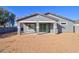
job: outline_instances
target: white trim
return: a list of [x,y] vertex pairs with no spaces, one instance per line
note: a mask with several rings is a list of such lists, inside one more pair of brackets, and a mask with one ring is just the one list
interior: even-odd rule
[[17,34],[20,35],[21,33],[21,24],[19,23],[17,23],[18,27],[17,25]]
[[39,33],[39,23],[37,21],[36,26],[36,32]]
[[55,23],[57,21],[18,21],[21,23],[38,23],[36,22],[43,23]]

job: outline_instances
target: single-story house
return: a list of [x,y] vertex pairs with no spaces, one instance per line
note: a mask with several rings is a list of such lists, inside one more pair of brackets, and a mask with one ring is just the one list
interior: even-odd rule
[[[17,33],[20,34],[22,33],[20,32],[27,33],[37,33],[41,32],[52,33],[57,34],[55,33],[69,32],[79,32],[79,21],[77,24],[77,22],[62,16],[56,15],[58,14],[47,13],[43,14],[35,13],[36,14],[31,14],[33,15],[23,17],[17,20]],[[23,31],[21,31],[21,28],[23,28]]]

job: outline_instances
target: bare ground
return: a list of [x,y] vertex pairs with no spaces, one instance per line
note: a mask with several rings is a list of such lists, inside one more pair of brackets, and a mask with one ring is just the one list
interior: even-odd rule
[[16,53],[23,52],[37,52],[35,53],[40,52],[79,52],[79,33],[64,33],[55,35],[51,34],[44,34],[38,35],[34,34],[36,35],[26,34],[22,35],[10,34],[1,36],[0,34],[0,52],[7,52],[5,53],[11,52],[9,53],[14,52],[18,52]]

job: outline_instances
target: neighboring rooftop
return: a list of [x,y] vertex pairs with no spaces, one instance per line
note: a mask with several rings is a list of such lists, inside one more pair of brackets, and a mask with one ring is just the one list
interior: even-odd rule
[[75,24],[79,24],[79,19],[77,20],[75,20]]

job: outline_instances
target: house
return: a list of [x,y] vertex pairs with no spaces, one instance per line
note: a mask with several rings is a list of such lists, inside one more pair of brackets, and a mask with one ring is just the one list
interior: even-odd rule
[[[18,29],[17,32],[18,34],[21,34],[21,32],[23,32],[23,33],[39,33],[39,32],[53,33],[53,34],[56,34],[56,33],[62,33],[62,32],[76,32],[76,31],[79,32],[79,26],[77,26],[78,25],[78,23],[76,24],[76,22],[70,19],[66,18],[66,17],[63,17],[56,14],[52,14],[52,13],[38,14],[38,13],[36,13],[29,16],[23,17],[17,20],[17,28]],[[21,31],[21,28],[23,28],[23,31]],[[78,28],[77,28],[78,27]]]

